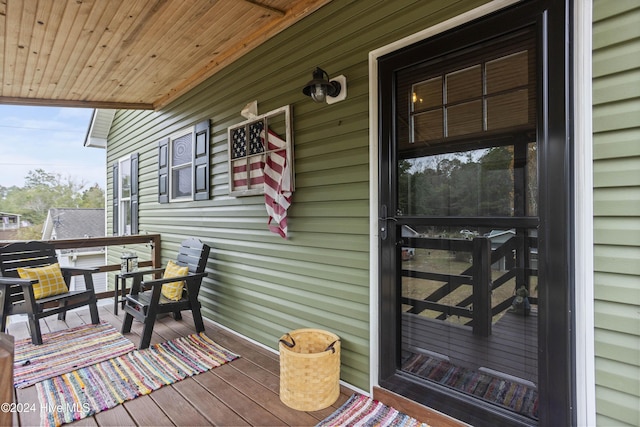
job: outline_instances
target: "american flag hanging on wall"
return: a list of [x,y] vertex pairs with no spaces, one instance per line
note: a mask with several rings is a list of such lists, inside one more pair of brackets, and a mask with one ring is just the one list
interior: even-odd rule
[[[266,143],[268,152],[264,168],[264,189],[266,209],[269,217],[268,222],[268,226],[271,231],[278,234],[285,239],[287,238],[287,210],[291,203],[292,192],[290,166],[287,161],[286,141],[282,140],[278,135],[269,130]],[[264,130],[261,135],[264,139]]]
[[249,137],[247,141],[247,131],[245,127],[241,127],[234,130],[232,136],[232,158],[237,159],[233,161],[233,186],[235,190],[245,190],[258,187],[264,183],[263,175],[264,163],[264,147],[262,137],[263,122],[257,122],[251,124],[248,128]]

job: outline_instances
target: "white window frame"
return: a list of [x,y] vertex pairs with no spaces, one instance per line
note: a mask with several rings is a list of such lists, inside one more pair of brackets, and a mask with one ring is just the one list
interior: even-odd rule
[[[232,138],[234,130],[241,128],[260,121],[264,122],[264,129],[269,129],[269,125],[270,119],[283,115],[284,117],[277,120],[283,120],[285,130],[278,128],[276,131],[280,138],[284,138],[286,153],[286,162],[289,167],[291,187],[291,191],[295,190],[294,179],[295,175],[294,171],[293,154],[293,139],[291,119],[291,109],[290,105],[286,105],[250,119],[234,125],[227,128],[228,132],[228,162],[229,178],[228,182],[229,188],[229,195],[238,197],[264,194],[264,184],[258,187],[242,189],[238,189],[234,187],[234,181],[233,164],[239,158],[233,158],[233,140]],[[281,150],[266,150],[261,154],[265,156],[272,152]],[[250,156],[247,154],[239,159],[244,159]]]
[[[132,155],[130,154],[118,159],[118,236],[131,235],[132,220],[131,203],[131,194],[132,176],[131,169]],[[125,170],[129,179],[129,196],[125,197],[123,194],[124,185],[123,184],[123,179],[125,175]],[[123,167],[126,165],[128,166],[127,168]]]
[[[174,134],[169,137],[168,156],[168,189],[169,201],[171,202],[192,201],[193,199],[195,184],[193,170],[193,161],[195,145],[195,127],[191,127]],[[173,165],[173,151],[174,147],[173,145],[174,141],[190,134],[191,136],[191,151],[189,155],[189,162],[176,166]],[[190,171],[189,175],[190,179],[190,194],[177,197],[174,197],[173,186],[174,181],[173,172],[177,170],[186,169],[187,167]]]

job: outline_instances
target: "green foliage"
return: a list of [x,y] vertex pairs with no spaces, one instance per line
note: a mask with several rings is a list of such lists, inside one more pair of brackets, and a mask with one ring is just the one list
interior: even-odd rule
[[16,237],[17,240],[40,240],[42,237],[42,232],[43,224],[33,225],[34,226],[23,227],[19,228]]
[[508,216],[512,215],[514,178],[512,149],[508,147],[493,147],[475,158],[469,152],[458,156],[444,155],[437,155],[408,160],[401,160],[398,165],[398,207],[404,214],[413,215],[454,216]]
[[[77,182],[70,178],[62,178],[60,174],[55,174],[47,172],[42,169],[38,169],[29,172],[25,179],[25,187],[0,187],[0,211],[22,215],[22,220],[30,222],[36,228],[41,229],[50,208],[99,208],[104,207],[104,192],[97,184],[84,191],[85,183]],[[25,233],[37,234],[36,230],[24,230]]]
[[86,190],[82,193],[79,207],[84,208],[99,208],[104,207],[105,197],[104,191],[102,189],[98,184],[94,184],[94,185]]

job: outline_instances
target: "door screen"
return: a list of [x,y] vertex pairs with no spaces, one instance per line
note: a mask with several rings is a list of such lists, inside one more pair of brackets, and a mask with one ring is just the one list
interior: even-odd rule
[[416,380],[429,382],[534,420],[538,419],[538,273],[538,145],[536,133],[536,49],[532,32],[520,31],[472,51],[418,64],[397,71],[395,75],[395,142],[391,156],[394,166],[393,212],[388,212],[385,221],[395,227],[396,261],[396,280],[398,284],[399,369]]

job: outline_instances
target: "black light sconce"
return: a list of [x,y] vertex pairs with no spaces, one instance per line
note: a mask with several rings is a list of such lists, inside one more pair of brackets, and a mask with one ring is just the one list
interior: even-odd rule
[[307,83],[303,89],[304,94],[311,97],[315,102],[319,103],[326,102],[330,104],[346,99],[346,77],[342,75],[330,80],[328,74],[322,69],[317,67],[313,73],[313,79]]

